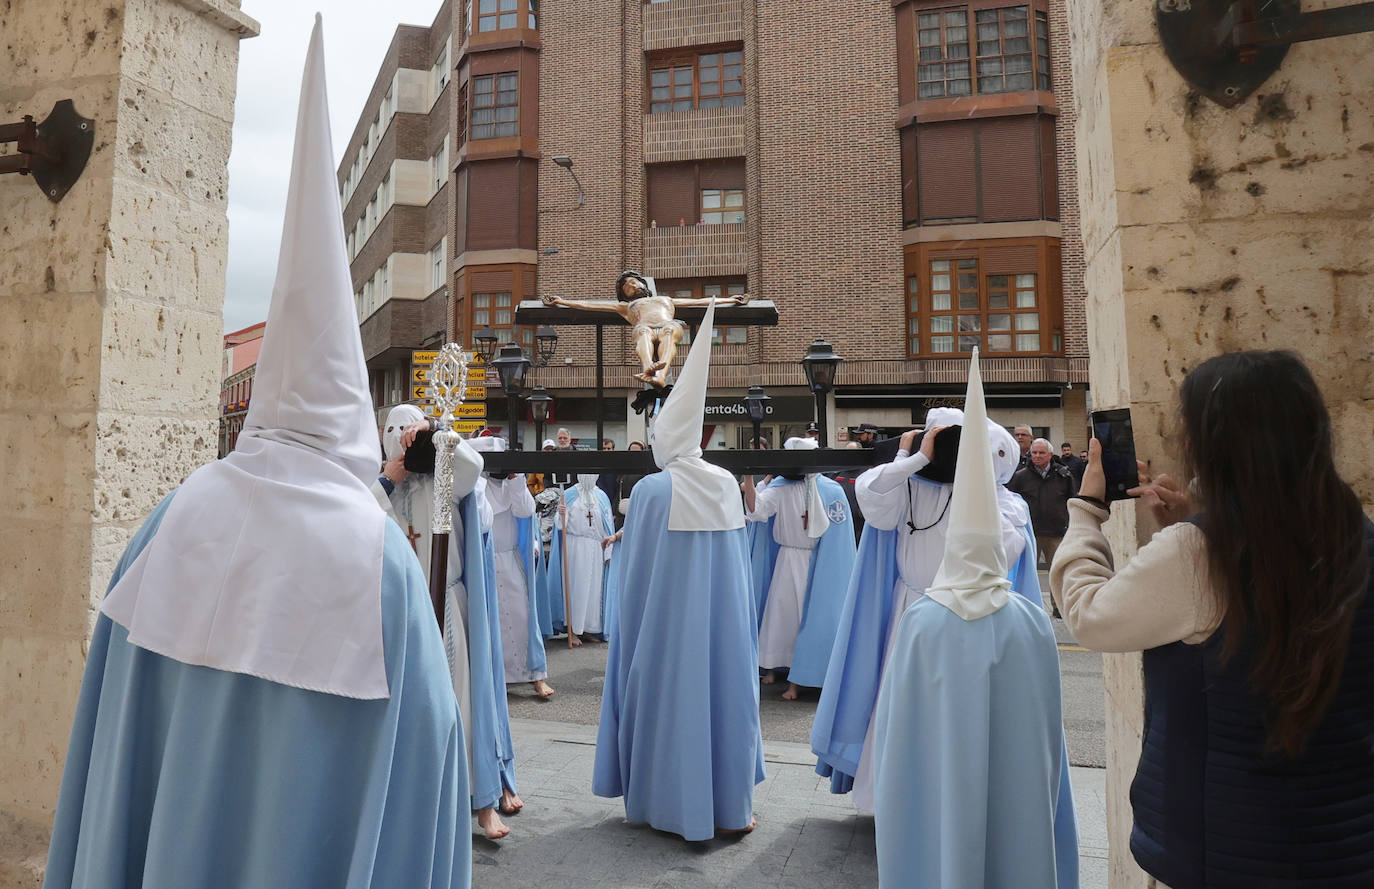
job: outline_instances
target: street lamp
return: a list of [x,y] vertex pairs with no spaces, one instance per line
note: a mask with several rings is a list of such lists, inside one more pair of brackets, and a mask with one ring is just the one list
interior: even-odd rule
[[754,449],[761,449],[761,438],[760,431],[761,423],[765,419],[768,409],[768,403],[772,400],[765,392],[762,386],[754,385],[749,387],[745,399],[747,412],[753,427],[754,437]]
[[553,399],[542,386],[534,386],[526,399],[530,409],[536,432],[535,443],[538,448],[543,439],[544,428]]
[[833,389],[838,365],[843,359],[835,353],[829,343],[818,337],[810,346],[807,353],[801,360],[809,385],[816,399],[816,419],[820,434],[821,446],[829,446],[825,404],[826,395]]
[[538,327],[536,332],[537,352],[537,366],[546,366],[556,352],[558,337],[558,333],[554,327],[546,324]]
[[499,354],[492,362],[498,373],[501,387],[507,398],[507,408],[511,426],[509,444],[512,451],[519,448],[518,401],[524,387],[525,376],[531,363],[517,344],[509,343],[501,347]]
[[491,329],[484,327],[473,332],[472,337],[475,353],[482,363],[489,362],[494,352],[497,336]]
[[573,170],[573,159],[569,156],[553,156],[552,159],[555,164],[567,170],[573,178],[578,188],[578,207],[585,207],[585,196],[582,185],[576,174]]

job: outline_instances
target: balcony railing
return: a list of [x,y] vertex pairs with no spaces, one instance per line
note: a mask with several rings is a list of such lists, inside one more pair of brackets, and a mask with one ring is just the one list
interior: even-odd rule
[[743,106],[647,114],[644,118],[644,163],[657,163],[727,157],[743,157],[746,153],[746,110]]
[[678,47],[736,42],[744,40],[744,0],[671,0],[665,3],[650,3],[645,5],[643,18],[644,50],[649,51]]
[[649,228],[645,230],[645,264],[647,273],[659,278],[723,275],[737,276],[747,274],[748,256],[747,226],[744,222],[728,224]]

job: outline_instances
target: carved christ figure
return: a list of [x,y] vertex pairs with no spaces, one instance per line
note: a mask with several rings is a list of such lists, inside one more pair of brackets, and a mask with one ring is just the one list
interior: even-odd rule
[[[547,305],[616,313],[631,324],[635,351],[641,362],[642,372],[633,376],[660,389],[666,386],[667,374],[683,336],[685,324],[675,318],[675,307],[703,307],[710,304],[712,298],[673,298],[657,295],[651,291],[645,278],[636,272],[627,271],[617,280],[617,301],[601,300],[572,300],[554,296],[545,296],[542,301]],[[742,304],[751,300],[748,295],[715,298],[719,304]]]

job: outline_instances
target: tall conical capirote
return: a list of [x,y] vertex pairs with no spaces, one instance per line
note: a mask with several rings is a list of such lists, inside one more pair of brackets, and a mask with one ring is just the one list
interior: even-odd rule
[[986,410],[977,353],[975,348],[970,362],[968,386],[943,559],[927,595],[966,620],[974,620],[992,613],[1006,605],[1010,584],[1007,579],[995,478],[990,447]]

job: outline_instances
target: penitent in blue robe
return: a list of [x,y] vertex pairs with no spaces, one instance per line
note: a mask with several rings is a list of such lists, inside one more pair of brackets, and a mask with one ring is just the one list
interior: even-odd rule
[[602,797],[624,796],[627,819],[694,840],[710,839],[718,830],[743,829],[752,822],[753,786],[764,779],[757,673],[757,645],[745,530],[675,532],[667,529],[672,490],[670,472],[645,477],[634,488],[624,529],[617,584],[616,624],[612,627],[594,766],[593,792]]
[[[424,577],[403,532],[387,522],[380,602],[389,699],[364,701],[290,687],[252,676],[181,663],[128,643],[126,630],[102,614],[96,624],[74,722],[43,884],[48,889],[95,886],[104,889],[236,889],[247,886],[334,889],[470,886],[471,850],[467,774],[462,727]],[[168,496],[134,537],[114,573],[117,581],[152,538],[172,498]]]
[[1066,889],[1077,885],[1076,833],[1062,830],[1058,820],[1066,796],[1070,814],[1073,800],[1066,780],[1058,657],[1053,629],[1041,606],[1013,595],[1004,607],[982,618],[967,622],[934,600],[921,598],[902,613],[874,717],[875,823],[880,887],[911,889],[978,887],[985,889]]
[[534,517],[516,517],[515,521],[517,532],[517,549],[526,585],[528,625],[527,632],[527,669],[533,672],[547,672],[547,664],[543,627],[551,621],[547,612],[547,599],[539,593],[544,583],[542,577],[542,560],[536,552],[536,536],[539,532]]
[[[856,549],[848,501],[842,487],[830,478],[817,476],[817,485],[830,521],[828,529],[816,542],[811,554],[802,618],[788,672],[788,681],[801,686],[821,687],[824,682],[855,557]],[[758,621],[762,619],[780,547],[772,533],[776,515],[763,522],[750,522],[751,576]],[[802,481],[777,478],[769,486],[806,484]]]
[[[868,523],[862,532],[852,573],[838,621],[836,636],[811,732],[811,748],[818,758],[816,772],[831,779],[832,793],[846,793],[851,791],[881,683],[891,630],[895,586],[899,577],[897,558],[900,531],[882,530]],[[1025,554],[1008,573],[1011,580],[1026,574]],[[1034,578],[1034,546],[1030,548],[1029,574]],[[1035,606],[1040,607],[1038,578],[1034,586]]]
[[[452,622],[454,608],[466,603],[462,613],[466,624],[470,688],[472,749],[470,759],[471,810],[496,807],[503,787],[517,793],[513,749],[505,687],[505,677],[495,574],[495,556],[491,532],[482,532],[476,493],[464,497],[455,513],[462,516],[463,534],[451,533],[446,618],[450,623],[448,635],[458,628]],[[457,655],[450,650],[450,661]]]

